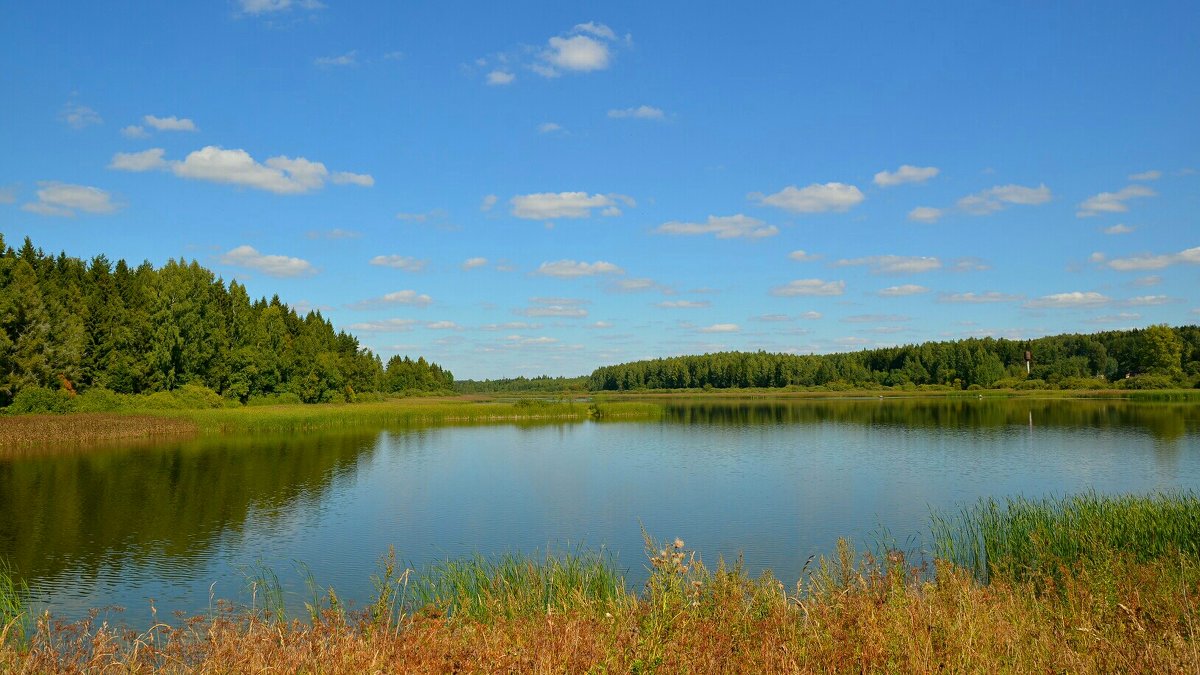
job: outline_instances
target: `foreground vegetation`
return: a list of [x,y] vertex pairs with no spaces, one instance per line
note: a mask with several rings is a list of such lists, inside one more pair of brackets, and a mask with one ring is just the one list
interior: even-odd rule
[[[1099,498],[1092,495],[1047,502],[1011,502],[1006,509],[985,503],[959,514],[984,533],[997,533],[995,515],[1010,528],[1028,520],[1059,523],[1054,539],[1032,535],[1018,555],[1055,564],[1018,568],[991,557],[989,584],[950,560],[938,559],[931,570],[893,549],[860,556],[843,540],[834,556],[817,560],[792,587],[767,574],[752,579],[739,562],[708,566],[681,541],[647,543],[649,579],[640,593],[630,592],[612,561],[600,555],[576,553],[447,562],[420,573],[396,567],[394,554],[381,559],[374,598],[365,609],[349,610],[333,591],[311,583],[302,618],[289,618],[277,577],[270,570],[256,569],[248,576],[254,602],[243,609],[224,603],[206,615],[132,631],[91,620],[64,625],[47,616],[31,617],[18,584],[0,573],[0,670],[7,672],[372,672],[527,671],[544,672],[910,672],[951,671],[1194,672],[1200,667],[1200,562],[1195,547],[1174,546],[1179,528],[1200,516],[1200,501],[1192,493],[1138,498]],[[1123,523],[1142,532],[1135,541],[1093,531],[1100,522]],[[1095,520],[1074,521],[1072,514],[1091,509],[1107,514]],[[1061,538],[1073,535],[1090,545],[1062,548]]]

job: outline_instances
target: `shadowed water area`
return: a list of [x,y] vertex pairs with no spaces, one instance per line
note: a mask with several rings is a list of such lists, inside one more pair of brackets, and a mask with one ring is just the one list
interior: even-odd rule
[[275,571],[285,586],[290,609],[300,611],[307,592],[294,562],[306,562],[318,583],[360,606],[369,600],[379,557],[393,544],[401,560],[417,568],[451,556],[605,547],[635,586],[646,577],[640,524],[658,538],[682,537],[711,562],[743,553],[750,570],[770,569],[792,584],[810,555],[831,553],[839,536],[867,544],[889,538],[914,553],[923,549],[931,509],[951,509],[984,496],[1038,496],[1094,490],[1102,494],[1200,488],[1200,405],[1112,400],[864,400],[667,404],[661,421],[382,428],[367,432],[207,438],[134,447],[70,448],[0,458],[0,553],[34,591],[35,607],[78,618],[91,608],[124,606],[113,618],[138,626],[149,622],[151,599],[159,612],[208,612],[213,597],[248,603],[247,570],[260,561]]

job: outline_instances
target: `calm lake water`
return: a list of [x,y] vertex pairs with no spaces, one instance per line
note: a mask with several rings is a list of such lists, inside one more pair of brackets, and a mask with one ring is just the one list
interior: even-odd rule
[[858,400],[670,405],[664,421],[382,429],[349,433],[204,439],[149,447],[71,450],[0,460],[0,552],[35,591],[38,606],[75,619],[91,608],[125,607],[111,618],[137,625],[148,623],[152,598],[159,613],[208,611],[211,596],[248,603],[246,569],[260,561],[277,572],[296,611],[307,594],[294,562],[306,562],[318,582],[361,606],[372,594],[370,578],[390,544],[414,568],[452,556],[604,546],[636,587],[646,575],[640,526],[660,539],[681,537],[710,563],[742,553],[750,570],[769,569],[793,583],[810,555],[830,553],[839,536],[870,544],[885,531],[904,548],[918,552],[928,529],[930,509],[950,509],[985,496],[1060,494],[1092,489],[1103,494],[1200,487],[1200,405],[1114,401],[942,400]]

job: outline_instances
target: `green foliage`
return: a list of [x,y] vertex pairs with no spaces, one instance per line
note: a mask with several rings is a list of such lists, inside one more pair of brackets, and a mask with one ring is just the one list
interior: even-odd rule
[[538,376],[531,378],[522,377],[491,380],[458,380],[453,383],[454,391],[458,393],[534,393],[557,394],[573,392],[587,392],[590,378],[583,376],[570,378],[561,377]]
[[988,497],[952,516],[933,514],[933,533],[936,556],[972,570],[983,582],[996,577],[1011,580],[1054,576],[1078,563],[1098,560],[1113,553],[1129,554],[1140,562],[1177,554],[1200,560],[1200,497],[1188,490],[1149,495],[1100,496],[1093,492],[1059,498],[1029,499],[1022,497],[1007,498],[1003,504]]
[[[1114,331],[1089,335],[1066,334],[1025,341],[989,338],[920,344],[827,355],[799,355],[758,352],[726,352],[641,361],[599,368],[590,375],[588,386],[595,391],[696,388],[801,388],[831,391],[891,387],[903,390],[990,388],[1034,389],[1055,388],[1112,388],[1111,382],[1150,377],[1167,378],[1140,380],[1124,386],[1167,387],[1182,384],[1185,363],[1200,373],[1200,327],[1159,325],[1140,330]],[[1032,371],[1026,375],[1025,351],[1033,352]]]
[[0,558],[0,647],[9,639],[19,642],[24,635],[26,626],[29,622],[28,595],[28,588],[25,583],[14,578],[14,573],[5,558]]
[[277,394],[260,394],[250,396],[246,402],[246,406],[264,406],[300,404],[302,402],[299,396],[291,392],[286,392]]
[[44,387],[28,387],[19,391],[7,411],[12,414],[61,413],[71,412],[74,408],[72,399],[66,391],[49,389]]
[[1145,374],[1131,377],[1118,381],[1117,386],[1123,389],[1134,389],[1138,390],[1151,389],[1166,389],[1178,386],[1177,381],[1168,375],[1160,374]]
[[[197,263],[171,260],[158,269],[147,262],[135,267],[99,256],[87,262],[64,255],[48,256],[26,239],[19,252],[5,246],[0,236],[0,408],[10,405],[23,390],[34,388],[63,389],[84,394],[92,390],[146,397],[133,402],[104,395],[89,399],[84,410],[111,410],[132,407],[159,409],[219,406],[209,393],[244,404],[253,397],[288,396],[309,403],[355,401],[368,392],[398,391],[384,388],[384,370],[379,358],[359,345],[356,337],[337,331],[318,311],[301,315],[275,298],[253,301],[237,281],[227,284]],[[410,365],[402,391],[449,391],[453,377],[436,364],[405,359]]]

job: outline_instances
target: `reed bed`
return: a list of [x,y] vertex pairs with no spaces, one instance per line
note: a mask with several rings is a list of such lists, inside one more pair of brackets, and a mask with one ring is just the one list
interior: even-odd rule
[[463,561],[416,574],[386,561],[377,579],[378,599],[362,612],[346,612],[331,592],[306,621],[222,604],[208,615],[156,625],[138,633],[92,619],[67,625],[41,615],[26,638],[8,636],[0,647],[0,673],[292,672],[353,673],[370,672],[921,672],[942,671],[1131,673],[1196,672],[1200,665],[1197,630],[1200,571],[1194,558],[1177,555],[1142,562],[1126,552],[1112,552],[1113,567],[1103,573],[1087,565],[1076,565],[1051,589],[1026,581],[995,580],[984,586],[969,571],[941,561],[934,577],[921,573],[895,551],[878,558],[858,554],[844,541],[832,557],[821,560],[791,589],[767,574],[751,579],[737,563],[709,568],[681,541],[652,543],[648,555],[650,579],[640,593],[626,590],[605,558],[574,555]]
[[1039,499],[1012,497],[1001,502],[987,497],[949,516],[933,514],[934,555],[973,572],[983,582],[998,577],[1017,581],[1057,574],[1059,570],[1081,561],[1097,564],[1115,552],[1129,555],[1142,562],[1174,554],[1200,560],[1200,497],[1188,490],[1146,495],[1099,496],[1094,492]]
[[81,444],[112,440],[137,440],[196,434],[197,426],[193,420],[147,414],[75,413],[67,415],[36,415],[0,416],[0,452],[24,448],[34,448],[50,444]]

